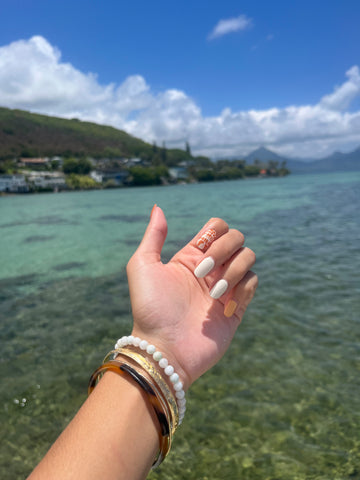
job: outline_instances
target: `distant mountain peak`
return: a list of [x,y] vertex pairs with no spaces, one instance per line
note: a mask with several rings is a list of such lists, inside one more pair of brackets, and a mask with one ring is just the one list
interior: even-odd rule
[[245,159],[248,163],[252,163],[255,161],[253,160],[258,160],[262,162],[267,162],[271,160],[280,161],[278,162],[287,161],[287,158],[283,157],[267,148],[263,146],[262,146],[249,153],[245,158]]

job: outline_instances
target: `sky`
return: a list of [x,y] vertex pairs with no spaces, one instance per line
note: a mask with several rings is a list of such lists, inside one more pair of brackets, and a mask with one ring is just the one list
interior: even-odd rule
[[131,0],[0,0],[0,106],[111,125],[146,141],[171,148],[184,148],[188,141],[193,154],[202,154],[214,158],[240,158],[262,145],[289,158],[320,159],[336,151],[348,152],[360,146],[360,0],[293,0],[270,2],[266,0],[239,1],[231,0],[213,1]]

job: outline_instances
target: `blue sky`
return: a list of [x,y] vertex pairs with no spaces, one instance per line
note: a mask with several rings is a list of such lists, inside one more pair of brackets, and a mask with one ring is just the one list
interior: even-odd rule
[[150,142],[166,143],[169,147],[182,146],[189,140],[194,152],[216,157],[242,155],[262,145],[287,156],[320,158],[336,150],[348,151],[360,145],[360,2],[351,0],[317,1],[189,1],[175,2],[169,1],[69,0],[0,0],[0,105],[67,117],[74,117],[114,125]]

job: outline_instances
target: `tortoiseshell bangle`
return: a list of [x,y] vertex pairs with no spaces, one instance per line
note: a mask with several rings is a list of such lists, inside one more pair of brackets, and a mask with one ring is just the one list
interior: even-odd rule
[[125,377],[130,377],[137,383],[146,394],[159,422],[160,427],[159,436],[159,453],[152,466],[153,469],[160,465],[165,458],[169,451],[171,446],[171,438],[172,436],[169,425],[168,416],[165,412],[163,406],[153,388],[149,383],[147,379],[138,372],[132,367],[124,362],[121,362],[116,360],[112,360],[105,363],[95,370],[89,381],[88,388],[88,395],[90,395],[103,374],[107,371],[111,371]]
[[129,358],[137,363],[153,380],[161,391],[164,398],[168,405],[172,418],[171,425],[173,435],[179,424],[179,417],[178,406],[175,398],[168,385],[161,375],[151,362],[142,355],[127,348],[119,348],[108,353],[104,359],[104,363],[113,358],[114,359],[120,355]]

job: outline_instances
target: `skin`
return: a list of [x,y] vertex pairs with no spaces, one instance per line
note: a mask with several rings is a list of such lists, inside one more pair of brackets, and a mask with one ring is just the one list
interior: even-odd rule
[[[134,323],[132,335],[145,339],[157,347],[175,368],[187,390],[195,380],[210,368],[222,357],[229,345],[248,305],[253,297],[258,283],[257,276],[250,270],[255,262],[255,254],[249,249],[243,247],[244,236],[236,230],[231,230],[222,219],[212,218],[189,243],[174,256],[168,264],[162,264],[160,259],[167,232],[167,223],[162,210],[155,206],[142,242],[128,264],[127,270]],[[145,479],[150,469],[158,448],[157,420],[146,398],[138,385],[116,374],[107,372],[77,414],[30,476],[30,480],[67,479],[85,480],[109,478],[118,479]],[[215,265],[211,272],[203,278],[197,278],[194,274],[195,269],[208,255],[213,258]],[[206,250],[201,250],[196,246],[197,240],[210,228],[216,230],[216,238]],[[221,279],[226,279],[229,289],[218,299],[213,299],[209,294],[213,286]]]

